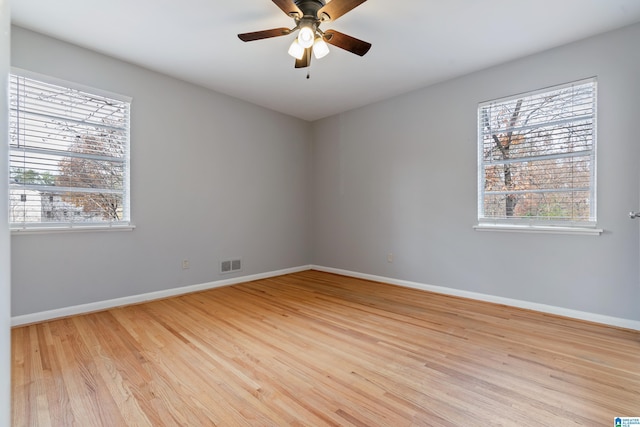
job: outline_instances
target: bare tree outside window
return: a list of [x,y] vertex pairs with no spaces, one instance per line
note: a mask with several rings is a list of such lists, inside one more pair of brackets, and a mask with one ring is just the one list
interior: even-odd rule
[[98,138],[87,136],[78,137],[69,149],[70,152],[87,155],[88,157],[65,156],[59,163],[60,174],[56,178],[56,186],[85,189],[95,189],[94,193],[69,191],[62,195],[62,200],[82,208],[85,213],[93,217],[100,216],[106,220],[122,220],[122,191],[124,175],[123,163],[102,160],[97,156],[122,158],[124,154],[124,147],[120,143],[111,141],[107,135],[102,135]]

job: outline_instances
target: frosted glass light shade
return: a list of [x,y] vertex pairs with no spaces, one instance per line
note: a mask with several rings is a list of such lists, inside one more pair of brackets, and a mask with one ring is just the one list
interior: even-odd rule
[[288,51],[289,55],[299,60],[303,57],[305,50],[298,42],[295,38]]
[[315,36],[313,29],[305,26],[300,29],[297,39],[299,44],[304,48],[308,48],[312,46],[314,42]]
[[314,55],[317,59],[321,59],[329,53],[329,49],[327,44],[322,38],[318,37],[315,41],[313,48],[313,51]]

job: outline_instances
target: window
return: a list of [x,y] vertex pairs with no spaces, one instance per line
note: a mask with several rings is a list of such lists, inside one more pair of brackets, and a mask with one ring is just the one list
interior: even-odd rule
[[106,226],[113,227],[130,226],[129,203],[129,127],[130,99],[120,96],[83,88],[22,72],[10,75],[9,202],[9,219],[13,230],[22,230]]
[[596,158],[596,79],[589,79],[543,90],[479,104],[478,112],[478,134],[479,166],[478,187],[478,216],[479,226],[505,226],[529,228],[541,227],[576,228],[596,228],[596,190],[595,186]]

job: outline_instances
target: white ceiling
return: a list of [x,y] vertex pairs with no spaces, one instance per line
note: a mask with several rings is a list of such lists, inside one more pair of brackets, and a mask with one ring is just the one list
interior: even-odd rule
[[312,60],[310,80],[306,79],[307,69],[293,69],[294,61],[286,52],[294,35],[244,43],[237,38],[238,33],[293,26],[293,22],[270,0],[14,0],[11,6],[14,24],[85,47],[287,114],[307,120],[315,120],[490,66],[640,21],[640,0],[411,0],[397,1],[369,0],[334,22],[324,23],[322,29],[333,29],[372,43],[373,47],[365,57],[359,57],[333,46],[327,58]]

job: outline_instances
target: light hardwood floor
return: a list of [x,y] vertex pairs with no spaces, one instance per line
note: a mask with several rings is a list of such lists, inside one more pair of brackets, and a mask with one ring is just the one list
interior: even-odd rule
[[12,332],[13,426],[325,426],[543,426],[613,426],[614,416],[640,416],[640,333],[517,309],[313,271],[299,273],[132,306],[16,328]]

